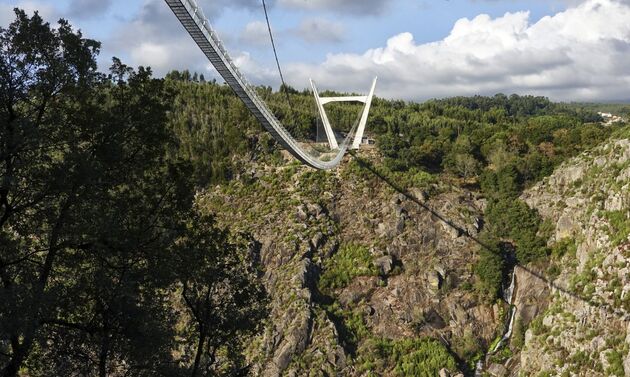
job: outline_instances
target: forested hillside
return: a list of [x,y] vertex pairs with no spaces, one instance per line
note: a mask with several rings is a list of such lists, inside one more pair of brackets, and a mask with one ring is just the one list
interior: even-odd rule
[[[416,103],[375,98],[367,127],[377,146],[360,149],[333,172],[314,171],[288,159],[227,86],[186,70],[155,79],[149,67],[130,68],[116,58],[106,74],[95,66],[101,43],[83,37],[65,21],[53,26],[17,10],[15,22],[0,31],[0,376],[97,375],[101,376],[320,375],[369,376],[373,375],[422,376],[472,374],[478,361],[506,365],[524,347],[526,323],[515,328],[514,340],[496,350],[511,308],[503,299],[515,266],[551,266],[541,272],[550,279],[558,276],[569,245],[549,243],[556,225],[522,200],[523,194],[575,156],[613,138],[627,138],[627,125],[604,126],[592,106],[569,106],[530,96],[459,97]],[[307,90],[258,88],[259,93],[297,139],[314,140],[318,122],[312,94]],[[333,106],[328,110],[332,122],[347,131],[361,107]],[[611,214],[615,226],[627,227],[622,208]]]

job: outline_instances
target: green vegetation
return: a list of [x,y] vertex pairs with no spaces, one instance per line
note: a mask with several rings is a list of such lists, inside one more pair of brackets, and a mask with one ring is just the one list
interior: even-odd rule
[[406,339],[397,341],[375,338],[367,341],[362,347],[358,361],[360,371],[378,371],[385,372],[393,370],[396,376],[429,377],[436,376],[441,369],[445,368],[451,371],[457,371],[457,365],[455,359],[439,341],[427,338],[419,339]]
[[622,210],[618,211],[602,211],[601,216],[608,220],[610,224],[609,229],[609,234],[611,238],[611,241],[614,246],[618,246],[625,242],[628,242],[628,238],[630,234],[630,218],[627,211]]
[[473,333],[472,329],[469,327],[464,330],[463,336],[453,337],[451,348],[460,359],[466,361],[470,370],[474,370],[475,366],[474,365],[483,355],[484,350],[482,348],[482,344]]
[[520,318],[515,321],[512,336],[510,340],[510,343],[513,348],[517,350],[521,350],[525,343],[525,334],[527,329],[522,320]]
[[339,303],[336,301],[329,305],[324,305],[323,307],[329,317],[335,322],[337,330],[339,331],[340,338],[345,347],[353,353],[355,353],[356,349],[360,342],[371,336],[371,332],[366,326],[362,312],[359,308],[349,309],[343,309]]
[[319,280],[319,289],[324,292],[345,287],[356,277],[361,276],[377,276],[379,272],[372,262],[373,258],[370,252],[366,247],[354,244],[346,244],[341,246],[336,254],[324,262],[323,271]]
[[489,203],[485,213],[485,219],[488,225],[488,231],[495,237],[511,241],[516,248],[515,254],[518,262],[525,264],[547,255],[546,240],[537,235],[542,224],[540,216],[537,211],[528,207],[527,204],[519,200],[500,199]]
[[570,103],[568,104],[562,104],[562,105],[579,112],[586,112],[590,113],[595,112],[605,112],[612,113],[616,115],[626,116],[630,115],[630,105],[626,104],[606,103]]
[[607,352],[606,356],[609,366],[606,370],[606,374],[613,376],[625,376],[625,372],[623,364],[623,356],[615,350]]
[[0,376],[134,375],[138,376],[222,374],[232,375],[245,364],[240,351],[245,340],[258,331],[260,320],[266,316],[265,294],[247,250],[248,241],[235,239],[216,225],[212,217],[199,214],[193,206],[194,188],[191,162],[166,156],[174,147],[175,136],[167,125],[173,95],[162,80],[154,79],[149,68],[132,69],[115,58],[107,76],[96,71],[96,57],[101,45],[83,36],[62,19],[55,30],[38,16],[16,10],[16,20],[0,32],[0,195]]
[[478,278],[475,288],[481,295],[491,301],[498,296],[503,279],[505,268],[505,261],[498,249],[491,251],[481,247],[480,252],[480,256],[475,266],[474,272]]
[[[242,346],[258,329],[266,313],[266,298],[248,247],[253,240],[218,227],[212,216],[200,214],[192,202],[197,189],[219,184],[223,195],[208,207],[235,213],[234,230],[245,223],[250,227],[262,226],[278,213],[294,215],[299,202],[321,203],[324,192],[334,192],[339,179],[334,173],[307,170],[291,162],[271,174],[259,167],[284,165],[280,149],[228,87],[193,73],[173,71],[162,80],[153,78],[150,68],[131,69],[116,58],[108,74],[99,73],[95,64],[100,44],[75,32],[65,20],[54,30],[37,15],[30,18],[18,10],[16,22],[0,32],[0,310],[0,375],[57,375],[235,375],[244,365]],[[455,98],[417,103],[375,99],[367,128],[384,160],[376,169],[403,188],[420,188],[429,193],[450,183],[480,190],[488,201],[481,238],[490,248],[479,249],[474,290],[492,303],[511,264],[574,253],[576,244],[562,241],[549,250],[544,245],[549,224],[518,198],[523,189],[551,173],[558,164],[607,138],[612,133],[628,136],[628,131],[601,126],[593,107],[557,105],[542,97],[497,95],[492,97]],[[454,358],[440,342],[429,339],[386,340],[373,338],[360,308],[332,303],[318,309],[334,320],[345,346],[357,348],[356,360],[363,371],[375,370],[405,376],[434,376],[440,368],[457,369]],[[357,277],[379,275],[368,247],[346,243],[330,258],[323,260],[318,287],[325,295],[347,286]],[[295,108],[291,112],[281,92],[259,86],[258,92],[294,136],[312,140],[316,134],[317,114],[310,91],[288,88]],[[462,360],[471,361],[480,356],[481,348],[474,334],[469,330],[453,340],[452,349]],[[620,244],[630,231],[627,213],[607,211],[612,242]],[[361,107],[332,105],[327,112],[332,121],[347,131]],[[339,224],[327,216],[325,220],[309,219],[307,237],[337,232]],[[588,293],[594,289],[590,268],[602,260],[594,259],[573,285]],[[372,177],[352,159],[343,173],[357,178]],[[609,353],[610,373],[618,373],[618,354]],[[286,231],[283,241],[297,243],[297,232]],[[513,343],[517,349],[522,335],[517,321]],[[530,326],[535,333],[546,330],[537,319]],[[276,194],[289,186],[293,190],[288,197]],[[610,283],[617,293],[619,280]],[[474,288],[468,280],[461,287]]]

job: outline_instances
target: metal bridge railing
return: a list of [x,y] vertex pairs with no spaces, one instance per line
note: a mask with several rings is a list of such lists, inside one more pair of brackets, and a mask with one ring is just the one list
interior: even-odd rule
[[[195,0],[165,0],[194,39],[196,31],[191,31],[188,27],[192,21],[205,38],[213,51],[207,51],[203,48],[204,53],[211,55],[213,59],[218,58],[223,64],[227,71],[213,63],[223,77],[238,94],[239,88],[247,98],[243,98],[239,95],[243,101],[250,100],[263,119],[257,117],[274,137],[286,148],[298,159],[311,166],[318,169],[330,169],[335,167],[342,159],[352,139],[354,131],[350,132],[340,147],[338,153],[332,161],[321,161],[311,156],[299,146],[297,142],[283,126],[256,92],[255,88],[240,71],[231,58],[221,39],[211,26],[200,7]],[[177,11],[182,7],[186,10],[187,16]],[[236,88],[231,82],[236,81]]]

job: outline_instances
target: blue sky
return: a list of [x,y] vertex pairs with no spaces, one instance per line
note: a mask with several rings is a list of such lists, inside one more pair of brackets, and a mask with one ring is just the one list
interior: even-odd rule
[[[309,77],[315,78],[322,89],[364,91],[375,74],[380,77],[378,94],[386,97],[416,100],[454,95],[493,94],[497,92],[546,95],[559,100],[614,100],[630,98],[630,74],[624,66],[630,55],[630,1],[624,0],[267,0],[281,61],[289,83],[298,88],[307,87]],[[158,76],[170,70],[189,68],[211,77],[214,72],[162,0],[0,0],[0,26],[10,22],[10,7],[19,6],[28,10],[39,9],[46,19],[67,18],[87,36],[104,42],[99,64],[104,71],[114,55],[133,65],[151,65]],[[211,22],[220,33],[236,61],[254,83],[278,86],[278,82],[260,0],[199,0]]]

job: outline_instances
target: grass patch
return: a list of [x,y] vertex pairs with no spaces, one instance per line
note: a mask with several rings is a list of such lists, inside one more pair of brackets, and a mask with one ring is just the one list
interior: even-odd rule
[[323,271],[320,277],[318,284],[320,291],[325,292],[346,287],[355,277],[362,276],[377,276],[379,272],[377,267],[373,263],[373,257],[367,247],[354,244],[346,244],[341,246],[338,252],[331,258],[325,261]]
[[380,371],[387,376],[392,374],[396,376],[435,377],[443,367],[452,372],[457,370],[456,360],[439,341],[427,338],[419,339],[407,339],[395,341],[387,339],[370,339],[363,347],[358,362],[360,372]]
[[602,211],[601,213],[602,217],[608,220],[610,224],[609,228],[608,233],[611,239],[613,246],[618,246],[622,244],[628,240],[628,236],[630,233],[630,219],[628,216],[627,211]]

